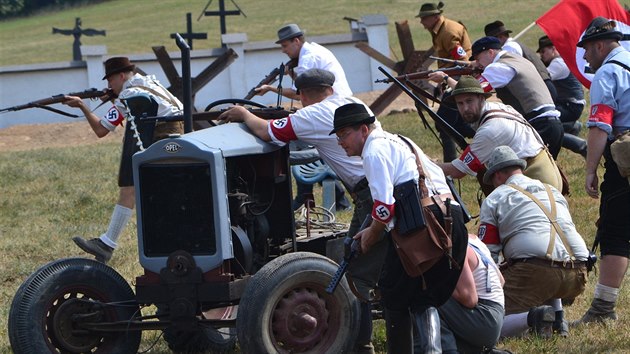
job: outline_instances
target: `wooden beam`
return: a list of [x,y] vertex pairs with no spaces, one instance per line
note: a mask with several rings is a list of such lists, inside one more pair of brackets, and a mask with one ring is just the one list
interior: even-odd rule
[[378,51],[369,46],[366,42],[359,42],[354,46],[369,56],[390,69],[395,70],[397,63],[388,57],[384,55]]
[[[153,46],[152,49],[158,61],[170,84],[171,88],[181,87],[181,78],[174,65],[172,60],[169,55],[164,46]],[[182,98],[180,96],[176,95],[177,97]],[[181,91],[181,89],[178,90]]]
[[214,78],[221,72],[231,64],[237,57],[238,59],[238,54],[231,48],[225,50],[227,51],[215,60],[198,75],[192,79],[192,91],[193,95]]
[[403,57],[405,62],[408,60],[415,51],[415,48],[412,37],[407,20],[399,22],[395,22],[397,32],[399,41],[401,48]]

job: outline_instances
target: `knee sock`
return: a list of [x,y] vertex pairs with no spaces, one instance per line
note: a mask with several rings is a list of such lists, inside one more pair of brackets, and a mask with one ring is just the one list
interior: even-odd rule
[[597,282],[594,294],[594,298],[598,298],[605,301],[610,302],[616,303],[618,296],[619,292],[618,288],[609,287],[598,283]]
[[522,313],[506,315],[504,318],[503,325],[501,329],[501,333],[500,337],[517,337],[523,335],[529,328],[527,321],[528,313],[530,312],[524,312]]
[[133,210],[117,204],[114,208],[108,229],[104,234],[100,236],[100,240],[108,246],[115,249],[117,246],[117,241],[132,215]]

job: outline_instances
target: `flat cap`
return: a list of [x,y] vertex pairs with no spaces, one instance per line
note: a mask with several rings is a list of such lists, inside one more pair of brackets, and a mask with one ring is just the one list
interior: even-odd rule
[[295,81],[295,87],[299,90],[305,89],[313,87],[332,87],[335,81],[335,77],[333,73],[329,71],[322,69],[309,69],[298,76]]
[[482,52],[489,49],[501,49],[502,47],[500,41],[495,37],[486,36],[479,39],[473,43],[472,47],[472,51],[471,60],[474,60],[475,57]]

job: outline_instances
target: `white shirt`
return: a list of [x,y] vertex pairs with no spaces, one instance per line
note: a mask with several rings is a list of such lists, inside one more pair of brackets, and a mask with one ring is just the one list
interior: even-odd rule
[[523,52],[522,48],[518,42],[517,42],[512,38],[508,38],[506,42],[503,44],[502,49],[505,51],[521,56],[523,56]]
[[[181,114],[183,109],[182,103],[165,88],[159,82],[154,75],[143,76],[139,74],[135,74],[132,78],[123,83],[122,90],[114,104],[100,120],[101,125],[110,131],[114,131],[117,126],[121,124],[125,117],[130,113],[123,100],[137,95],[140,93],[148,94],[155,99],[158,104],[157,116],[167,116]],[[151,92],[142,87],[146,87],[158,93]]]
[[[368,112],[373,114],[367,105],[355,97],[343,97],[333,94],[321,102],[300,109],[295,113],[286,118],[272,120],[268,126],[268,132],[274,144],[283,145],[292,140],[299,140],[314,146],[322,159],[348,187],[352,188],[365,176],[361,159],[357,156],[348,157],[345,151],[338,143],[336,135],[328,135],[333,129],[334,112],[337,108],[348,103],[360,103],[365,105]],[[377,120],[376,125],[381,127]]]
[[[550,239],[551,224],[548,218],[534,201],[524,194],[507,184],[514,184],[533,194],[549,210],[550,202],[544,187],[540,181],[532,179],[522,174],[512,175],[503,185],[496,188],[484,201],[480,210],[480,217],[479,238],[487,245],[496,261],[501,250],[505,259],[531,258],[532,257],[545,258]],[[557,221],[560,227],[565,233],[569,244],[577,260],[584,261],[588,255],[588,250],[582,237],[577,231],[570,215],[567,201],[556,188],[551,187],[557,211]],[[552,256],[553,260],[568,260],[570,255],[557,232]]]
[[569,69],[564,60],[560,57],[555,57],[550,63],[547,67],[547,71],[549,72],[551,80],[560,80],[568,77],[571,73]]
[[316,43],[310,42],[305,42],[301,48],[297,67],[294,70],[296,77],[307,70],[316,68],[319,69],[323,69],[332,72],[335,77],[335,81],[333,85],[334,92],[343,97],[349,97],[353,95],[346,78],[344,70],[332,52],[326,48]]
[[[469,245],[474,245],[475,254],[478,260],[478,266],[471,271],[474,279],[477,293],[479,298],[496,302],[504,306],[504,294],[499,275],[500,271],[492,258],[491,253],[486,245],[478,238],[468,238]],[[482,257],[479,253],[480,252],[487,261],[488,265],[486,266]]]

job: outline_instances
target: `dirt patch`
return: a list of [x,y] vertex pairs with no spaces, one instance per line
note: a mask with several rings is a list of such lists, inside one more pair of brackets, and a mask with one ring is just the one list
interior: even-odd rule
[[[63,123],[25,125],[17,125],[6,128],[0,129],[0,151],[20,151],[37,149],[41,148],[74,146],[104,143],[114,141],[121,141],[123,133],[123,129],[116,129],[114,133],[110,133],[105,137],[100,139],[95,135],[87,122],[83,119],[76,122]],[[393,110],[415,109],[412,99],[402,93],[381,115],[385,115],[389,113]],[[370,104],[384,92],[382,91],[374,91],[370,92],[357,94],[356,97]]]

